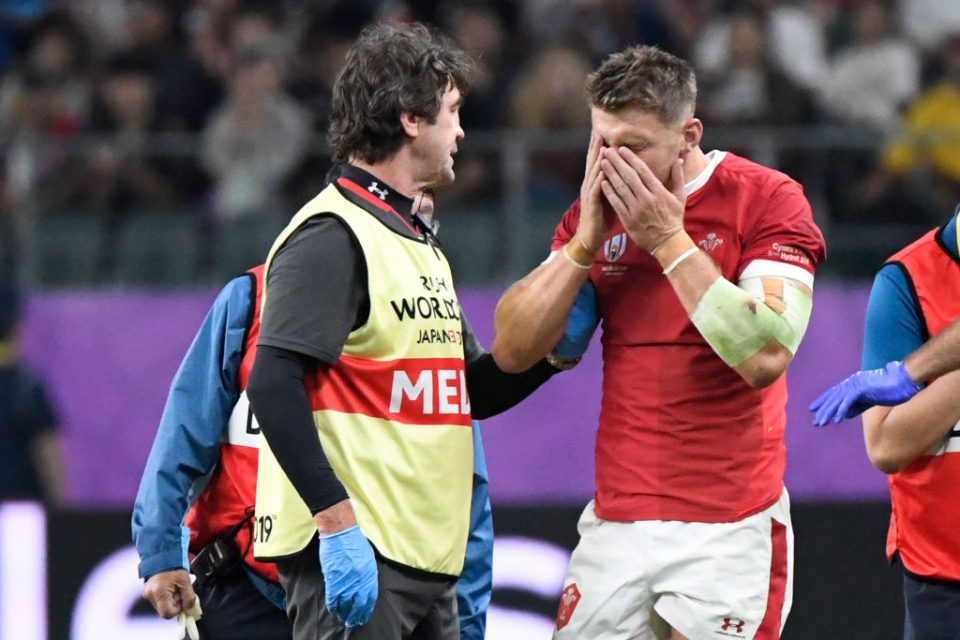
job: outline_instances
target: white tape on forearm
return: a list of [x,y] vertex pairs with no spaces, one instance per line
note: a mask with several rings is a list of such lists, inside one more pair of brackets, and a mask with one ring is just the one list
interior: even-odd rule
[[789,281],[784,281],[784,298],[785,310],[781,316],[763,303],[763,288],[759,278],[743,281],[743,289],[721,277],[714,281],[702,297],[690,317],[693,323],[707,342],[724,362],[732,367],[739,365],[757,353],[772,340],[776,340],[794,355],[806,330],[812,308],[812,300],[806,292]]

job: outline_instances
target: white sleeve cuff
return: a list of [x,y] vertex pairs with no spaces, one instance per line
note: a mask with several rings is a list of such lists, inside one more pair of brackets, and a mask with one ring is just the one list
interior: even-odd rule
[[757,259],[750,262],[739,276],[739,283],[749,278],[774,277],[790,279],[805,285],[812,290],[814,282],[814,275],[801,267],[794,265],[772,260]]

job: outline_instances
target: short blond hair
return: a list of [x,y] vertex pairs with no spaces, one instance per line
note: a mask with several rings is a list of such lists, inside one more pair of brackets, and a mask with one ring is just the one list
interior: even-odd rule
[[638,107],[645,111],[656,114],[662,123],[673,123],[693,113],[696,101],[697,87],[694,70],[686,61],[654,46],[634,46],[608,56],[599,68],[588,76],[587,88],[592,104],[597,107],[612,112],[627,107]]

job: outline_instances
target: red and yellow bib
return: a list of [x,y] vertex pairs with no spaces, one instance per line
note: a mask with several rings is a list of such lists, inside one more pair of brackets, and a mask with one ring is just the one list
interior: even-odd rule
[[[306,382],[318,435],[330,463],[351,498],[361,530],[383,556],[404,565],[431,572],[458,576],[462,569],[468,532],[473,460],[470,405],[466,385],[460,309],[448,264],[440,250],[423,240],[401,235],[364,209],[345,198],[333,184],[300,210],[276,241],[267,260],[267,273],[276,250],[307,220],[316,215],[334,215],[345,223],[360,244],[367,269],[370,312],[366,323],[349,334],[340,359],[334,367],[320,367]],[[257,490],[257,558],[277,558],[297,552],[307,545],[316,531],[312,515],[283,472],[266,443],[262,441]]]

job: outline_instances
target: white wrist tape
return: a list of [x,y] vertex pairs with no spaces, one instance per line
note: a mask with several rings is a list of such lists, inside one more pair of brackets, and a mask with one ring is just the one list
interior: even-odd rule
[[698,246],[694,246],[689,248],[672,261],[662,272],[663,275],[668,275],[681,263],[699,250]]
[[784,310],[782,314],[776,312],[764,303],[764,292],[761,278],[750,278],[742,281],[740,288],[722,277],[715,280],[700,300],[690,318],[707,342],[724,362],[732,367],[739,365],[757,353],[772,340],[776,340],[794,355],[806,330],[812,308],[812,299],[807,293],[789,280],[784,280],[783,295]]

